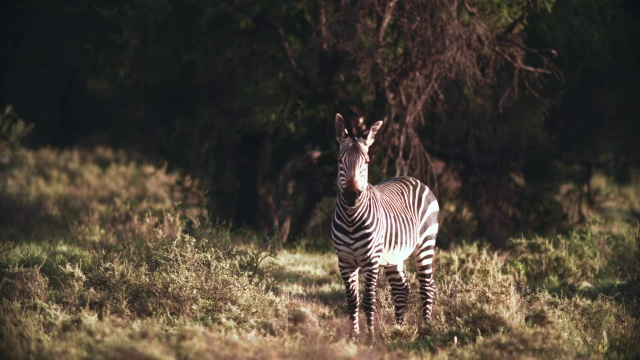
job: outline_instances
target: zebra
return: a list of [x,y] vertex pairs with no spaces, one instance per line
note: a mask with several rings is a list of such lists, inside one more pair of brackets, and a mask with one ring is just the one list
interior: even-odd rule
[[438,222],[439,206],[435,196],[425,184],[412,177],[396,177],[385,180],[374,186],[368,183],[368,150],[383,122],[377,121],[360,137],[356,137],[355,131],[349,132],[341,115],[337,114],[335,118],[336,138],[340,145],[338,160],[338,191],[331,232],[338,259],[339,268],[346,287],[347,310],[352,326],[352,335],[357,336],[360,332],[358,314],[359,301],[358,280],[359,269],[362,269],[364,281],[364,294],[362,303],[371,339],[374,335],[375,290],[380,268],[383,267],[390,284],[395,306],[395,320],[398,325],[403,325],[408,302],[409,289],[404,271],[404,261],[412,254],[416,264],[422,307],[422,318],[425,323],[430,319],[435,293],[435,283],[433,275],[433,262]]

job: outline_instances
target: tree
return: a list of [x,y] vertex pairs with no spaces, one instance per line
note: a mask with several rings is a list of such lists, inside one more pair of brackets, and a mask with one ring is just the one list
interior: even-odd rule
[[[638,134],[637,6],[630,0],[520,0],[509,2],[495,0],[367,1],[277,1],[261,2],[102,0],[97,4],[82,1],[54,7],[35,0],[27,4],[10,4],[11,13],[39,14],[21,28],[31,37],[44,32],[66,43],[66,51],[53,64],[78,62],[59,91],[60,118],[69,118],[66,144],[81,140],[84,134],[103,129],[110,135],[112,145],[131,147],[202,179],[208,191],[209,208],[214,216],[257,231],[278,232],[283,241],[302,235],[321,200],[335,195],[335,146],[332,133],[332,118],[339,111],[360,131],[373,121],[387,119],[372,154],[372,179],[410,174],[423,180],[440,195],[444,219],[441,243],[472,235],[483,235],[498,247],[513,233],[557,231],[565,221],[566,213],[555,197],[562,182],[588,183],[589,174],[595,170],[615,175],[620,182],[629,177],[627,170],[639,163]],[[10,45],[2,64],[22,63],[28,55],[54,46],[34,41],[22,53]],[[109,85],[109,102],[84,94],[97,77]],[[49,136],[46,117],[36,122],[35,140]],[[64,20],[66,30],[57,37],[46,30]],[[71,37],[79,23],[95,31]],[[2,73],[30,77],[21,66]],[[22,102],[38,97],[21,88]],[[94,114],[80,118],[79,107],[91,108]],[[36,19],[56,19],[45,27]],[[19,21],[8,21],[4,27],[12,28]],[[60,73],[58,65],[51,67],[51,74]],[[102,21],[86,14],[101,14]]]
[[[521,218],[528,215],[522,213],[518,203],[526,196],[526,190],[512,179],[512,174],[521,170],[521,159],[529,148],[545,142],[545,133],[535,129],[542,124],[544,107],[542,88],[543,81],[558,74],[552,63],[553,52],[533,49],[526,44],[526,21],[529,16],[540,11],[526,2],[469,1],[377,2],[372,1],[336,10],[336,18],[340,25],[332,26],[340,48],[349,58],[359,80],[367,86],[370,102],[364,105],[373,117],[388,118],[383,137],[384,145],[382,175],[413,175],[426,181],[439,190],[434,157],[444,160],[463,183],[458,192],[459,211],[471,210],[477,229],[499,247],[515,231],[524,229]],[[513,114],[524,107],[530,112],[523,118]]]

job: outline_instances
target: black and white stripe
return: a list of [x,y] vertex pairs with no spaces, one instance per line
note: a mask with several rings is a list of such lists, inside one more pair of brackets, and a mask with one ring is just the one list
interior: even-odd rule
[[375,309],[375,289],[380,267],[385,268],[385,275],[389,280],[395,305],[396,322],[402,325],[406,311],[409,290],[403,268],[404,261],[412,255],[416,263],[422,306],[422,315],[424,320],[430,319],[435,291],[433,272],[433,261],[438,222],[439,207],[436,198],[426,185],[411,177],[399,177],[388,179],[374,186],[368,183],[368,149],[383,122],[377,121],[360,139],[350,135],[346,129],[343,118],[338,114],[335,121],[337,139],[340,144],[337,203],[332,222],[332,235],[339,261],[340,271],[345,283],[348,311],[355,335],[359,333],[358,312],[359,301],[358,284],[358,270],[362,270],[364,281],[364,294],[362,302],[371,336],[373,333],[373,316]]

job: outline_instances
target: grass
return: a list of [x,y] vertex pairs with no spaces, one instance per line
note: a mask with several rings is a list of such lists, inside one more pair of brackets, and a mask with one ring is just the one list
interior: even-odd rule
[[[585,226],[555,237],[513,238],[505,252],[497,252],[474,241],[437,253],[436,277],[437,293],[432,321],[424,326],[419,320],[417,280],[409,265],[410,305],[405,327],[394,326],[393,304],[387,283],[382,275],[378,287],[377,331],[375,340],[350,339],[343,285],[334,252],[303,248],[275,250],[271,241],[210,221],[198,205],[197,182],[104,147],[90,150],[13,149],[0,169],[1,226],[0,232],[0,358],[45,358],[50,359],[109,358],[179,359],[206,358],[483,358],[639,358],[640,237],[637,226],[594,219]],[[610,196],[605,207],[612,208]]]

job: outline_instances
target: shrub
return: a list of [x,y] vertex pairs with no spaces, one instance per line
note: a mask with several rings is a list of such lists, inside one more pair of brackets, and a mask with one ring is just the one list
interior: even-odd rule
[[19,303],[8,301],[6,298],[0,301],[0,358],[5,359],[9,359],[46,358],[46,349],[48,345],[47,336],[44,336],[44,331],[42,317],[32,311],[24,309]]
[[47,291],[48,279],[41,274],[39,267],[14,267],[3,270],[0,279],[0,299],[12,302],[18,302],[24,304],[30,304],[34,302],[41,302],[46,300],[47,296]]
[[137,240],[124,246],[129,248],[111,259],[101,262],[88,278],[88,286],[103,294],[103,302],[110,310],[123,316],[130,314],[134,316],[168,316],[172,318],[188,317],[193,318],[207,317],[218,319],[234,311],[234,321],[247,322],[248,314],[255,310],[263,310],[261,302],[269,302],[265,297],[262,284],[268,281],[268,273],[250,272],[255,257],[253,253],[228,247],[206,246],[217,243],[218,239],[210,238],[197,238],[187,235],[181,235],[177,238],[170,238],[158,231],[155,238],[147,240],[145,244],[139,244]]
[[500,359],[504,358],[513,359],[550,358],[561,359],[575,358],[576,354],[574,349],[567,346],[563,334],[552,329],[519,329],[487,339],[483,339],[474,344],[455,349],[448,356],[458,359]]
[[158,167],[133,160],[132,156],[103,147],[97,147],[91,150],[76,149],[60,151],[47,148],[25,152],[23,161],[13,164],[5,171],[0,173],[0,226],[4,240],[23,240],[29,237],[40,239],[65,237],[69,235],[80,241],[94,242],[101,237],[107,237],[136,218],[142,220],[148,211],[157,216],[177,206],[196,215],[202,212],[196,192],[197,182],[181,178],[177,173],[168,172],[166,166]]
[[594,281],[598,281],[603,279],[625,281],[632,277],[634,273],[634,238],[629,228],[621,234],[617,234],[603,230],[594,230],[590,226],[583,229],[573,231],[566,235],[559,235],[551,238],[541,237],[527,238],[523,237],[511,239],[508,245],[511,269],[524,277],[526,282],[533,286],[542,286],[555,287],[565,284],[576,284],[590,287]]
[[510,240],[508,247],[514,260],[511,266],[521,270],[529,283],[550,286],[558,286],[560,281],[577,282],[588,277],[594,276],[599,270],[597,261],[586,253],[586,244],[570,244],[561,238],[552,239],[541,237],[536,237],[532,239],[519,238]]
[[28,124],[17,115],[14,111],[13,106],[7,106],[2,114],[0,114],[0,165],[8,165],[14,153],[22,147],[25,140],[34,127],[32,124]]
[[439,259],[436,278],[447,275],[447,279],[439,283],[434,314],[436,321],[432,330],[439,335],[439,342],[448,342],[455,336],[459,345],[477,342],[478,339],[509,331],[520,326],[523,322],[521,308],[523,300],[517,289],[513,276],[505,272],[505,261],[496,253],[491,251],[486,247],[481,247],[475,244],[470,244],[449,253],[441,253]]

